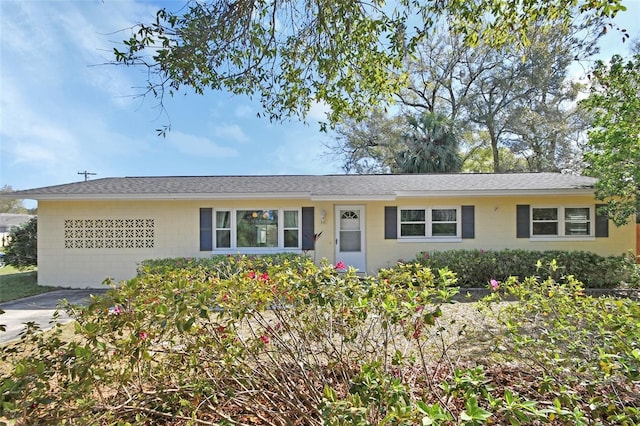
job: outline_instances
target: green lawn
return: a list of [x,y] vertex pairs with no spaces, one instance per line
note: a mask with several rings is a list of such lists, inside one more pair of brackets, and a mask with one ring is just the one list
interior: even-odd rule
[[56,287],[41,286],[37,285],[37,270],[33,269],[22,271],[10,266],[6,266],[0,269],[0,303],[21,298],[46,292],[56,290]]

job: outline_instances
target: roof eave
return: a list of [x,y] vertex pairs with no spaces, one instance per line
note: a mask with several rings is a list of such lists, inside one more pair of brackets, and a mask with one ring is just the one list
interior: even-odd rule
[[520,190],[461,190],[457,191],[453,190],[443,191],[396,191],[397,198],[443,198],[466,197],[485,197],[510,196],[554,195],[573,196],[594,195],[594,188],[563,188],[561,189],[532,189],[528,190],[524,189]]
[[45,201],[105,201],[120,200],[133,201],[138,200],[153,201],[184,200],[247,199],[308,199],[312,196],[307,192],[294,193],[191,193],[172,193],[150,194],[31,194],[27,197],[23,196],[15,198],[40,200]]

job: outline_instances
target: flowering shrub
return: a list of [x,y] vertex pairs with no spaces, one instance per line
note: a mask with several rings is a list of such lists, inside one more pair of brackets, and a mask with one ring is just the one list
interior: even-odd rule
[[503,281],[512,276],[525,277],[534,276],[539,274],[536,264],[540,260],[544,265],[554,260],[562,267],[553,272],[555,280],[563,275],[572,275],[579,278],[587,288],[613,288],[623,285],[640,286],[640,271],[635,263],[635,256],[613,256],[603,257],[590,252],[578,251],[543,251],[511,250],[507,249],[502,251],[484,250],[457,250],[425,252],[418,254],[414,262],[433,269],[447,268],[456,273],[458,279],[457,284],[463,288],[481,287],[492,279]]
[[[493,317],[503,326],[504,334],[496,335],[497,358],[504,362],[526,365],[528,373],[535,378],[535,388],[529,390],[531,396],[540,401],[550,420],[558,419],[564,424],[619,424],[634,425],[640,422],[640,306],[637,301],[604,297],[597,298],[585,295],[582,284],[571,276],[559,281],[551,278],[559,268],[553,260],[549,266],[550,276],[546,279],[530,277],[520,281],[513,277],[500,284],[500,291],[493,293],[482,302],[486,314]],[[496,309],[495,304],[506,298],[518,301]]]
[[[75,320],[73,336],[64,338],[63,326],[43,335],[30,323],[19,344],[1,347],[0,415],[19,424],[176,424],[359,425],[382,424],[521,424],[638,423],[638,413],[638,348],[640,320],[636,302],[585,298],[575,281],[561,282],[531,278],[517,282],[514,278],[487,283],[495,291],[478,307],[504,327],[490,343],[498,350],[467,358],[456,358],[443,336],[458,319],[442,316],[457,290],[455,274],[445,269],[435,271],[416,264],[401,264],[372,276],[359,276],[352,267],[341,271],[326,262],[318,267],[305,257],[257,257],[233,256],[212,260],[176,259],[143,263],[137,278],[113,287],[85,307],[67,305],[66,309]],[[510,305],[495,304],[506,297],[520,300]],[[460,338],[464,339],[468,328],[460,327]]]
[[[307,258],[235,256],[207,261],[179,259],[144,263],[137,278],[113,288],[84,308],[70,306],[66,308],[75,320],[75,338],[62,341],[59,329],[51,334],[38,334],[33,326],[24,335],[22,344],[37,348],[24,357],[3,353],[6,360],[12,359],[12,370],[2,378],[2,414],[36,423],[92,424],[97,423],[171,423],[256,421],[273,424],[295,423],[296,419],[308,419],[305,423],[318,423],[333,410],[325,403],[323,389],[334,389],[342,397],[363,365],[378,363],[383,372],[415,361],[417,354],[427,361],[424,345],[431,337],[424,330],[436,323],[443,305],[458,291],[451,286],[452,274],[443,271],[435,277],[428,269],[414,268],[415,278],[407,280],[407,266],[384,272],[384,279],[358,276],[353,268],[339,272],[334,265],[316,266]],[[364,410],[387,414],[371,399]]]

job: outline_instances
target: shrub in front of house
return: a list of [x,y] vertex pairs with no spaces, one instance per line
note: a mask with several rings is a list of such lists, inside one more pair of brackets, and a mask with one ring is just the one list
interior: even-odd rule
[[218,276],[227,277],[242,271],[247,265],[248,261],[254,269],[265,270],[271,266],[286,264],[289,265],[307,263],[309,259],[307,257],[292,253],[277,253],[268,255],[263,254],[259,255],[217,255],[199,258],[191,257],[148,259],[140,263],[137,269],[138,275],[161,274],[171,271],[178,270],[198,268],[203,268]]
[[[585,297],[580,284],[571,278],[561,281],[534,277],[491,284],[492,295],[480,305],[467,304],[478,316],[460,328],[461,317],[446,313],[457,291],[454,274],[445,269],[435,271],[416,264],[399,264],[374,276],[358,276],[355,270],[325,263],[317,267],[310,259],[233,256],[207,267],[191,259],[166,260],[155,264],[162,273],[143,268],[138,278],[116,285],[86,306],[66,306],[75,323],[73,336],[65,335],[60,327],[48,334],[36,333],[37,327],[31,323],[18,345],[0,346],[0,422],[7,419],[18,424],[139,424],[178,425],[213,424],[317,425],[422,424],[637,424],[640,420],[638,389],[640,317],[637,301]],[[483,318],[494,318],[475,340],[474,329]],[[455,349],[480,344],[461,357]],[[502,296],[516,301],[503,305]]]
[[463,288],[485,287],[488,282],[493,279],[503,281],[512,276],[521,278],[541,275],[537,262],[548,265],[553,259],[560,266],[553,274],[555,279],[565,276],[572,275],[578,279],[588,288],[614,288],[626,284],[637,284],[637,270],[633,260],[626,256],[610,256],[604,257],[590,252],[580,251],[535,251],[506,249],[498,251],[488,250],[457,250],[420,252],[414,261],[420,265],[435,269],[448,268],[457,275],[457,285]]

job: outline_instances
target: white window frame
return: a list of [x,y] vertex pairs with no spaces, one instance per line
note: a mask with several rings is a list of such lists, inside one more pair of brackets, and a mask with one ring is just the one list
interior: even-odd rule
[[[537,241],[557,241],[559,240],[568,241],[577,240],[575,241],[595,240],[595,225],[596,219],[594,206],[586,205],[530,205],[530,239]],[[571,209],[574,208],[581,208],[589,210],[589,235],[565,235],[566,229],[565,209]],[[534,235],[534,231],[533,227],[534,221],[534,209],[548,209],[550,208],[557,209],[557,215],[558,231],[557,235]]]
[[[397,238],[399,242],[462,242],[462,210],[461,206],[398,206],[397,227]],[[456,214],[456,236],[432,236],[432,225],[439,222],[433,222],[432,217],[432,210],[451,210],[455,208]],[[401,230],[401,225],[404,223],[418,223],[416,222],[402,222],[402,210],[425,210],[425,236],[403,236]]]
[[[279,208],[262,206],[260,207],[223,208],[213,208],[213,251],[219,253],[225,254],[232,253],[253,253],[257,254],[268,253],[273,253],[286,251],[291,252],[301,252],[302,242],[302,208],[298,207],[285,207]],[[237,247],[237,211],[251,211],[253,210],[258,211],[263,211],[272,210],[277,211],[278,217],[278,243],[277,247]],[[298,218],[298,243],[297,247],[285,247],[284,242],[284,211],[293,211],[297,212]],[[218,229],[229,229],[227,228],[217,228],[216,216],[218,212],[230,212],[230,247],[218,247],[216,237]],[[296,228],[287,228],[289,230]]]

